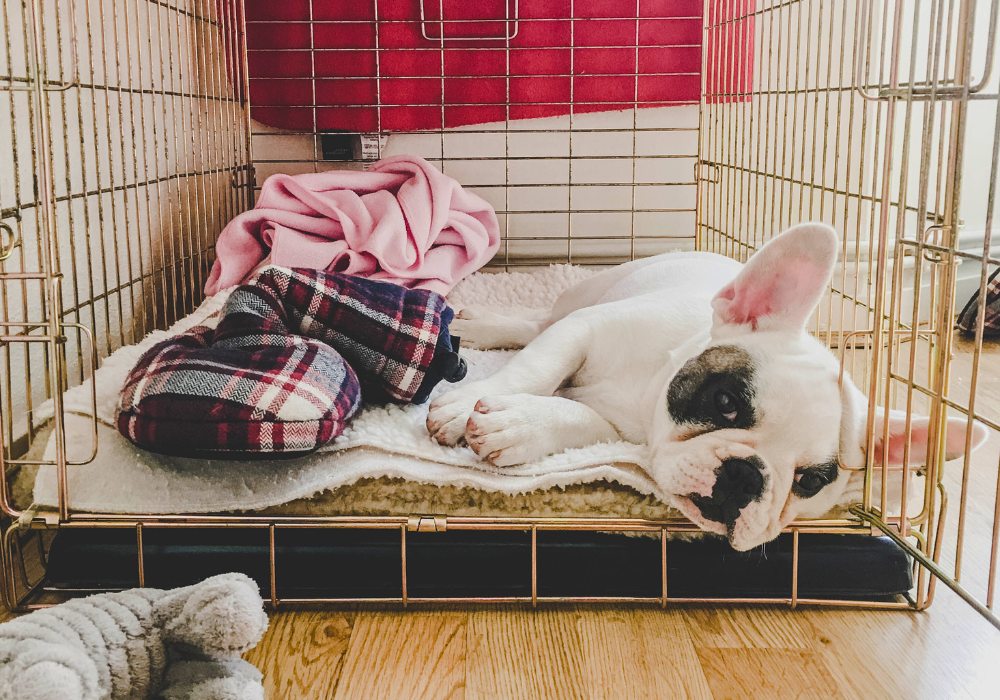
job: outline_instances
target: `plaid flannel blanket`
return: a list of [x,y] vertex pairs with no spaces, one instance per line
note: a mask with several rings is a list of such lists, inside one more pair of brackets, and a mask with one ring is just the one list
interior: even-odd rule
[[397,285],[322,271],[271,267],[231,293],[216,329],[201,327],[159,343],[144,354],[128,376],[120,398],[117,422],[120,433],[140,447],[167,454],[244,458],[255,455],[300,454],[314,450],[339,435],[364,398],[365,402],[423,402],[440,380],[458,381],[465,371],[447,329],[453,314],[441,296],[425,290],[410,290]]
[[981,300],[977,291],[963,309],[958,318],[958,327],[966,336],[974,336],[976,332],[977,319],[981,305],[985,304],[983,335],[986,339],[1000,337],[1000,268],[991,274],[986,287],[985,300]]
[[[289,330],[293,333],[322,341],[339,351],[358,373],[365,403],[423,403],[432,389],[449,371],[449,359],[454,356],[448,328],[454,314],[441,295],[424,289],[408,289],[399,285],[348,275],[309,270],[271,267],[264,270],[248,285],[238,288],[233,295],[240,295],[234,304],[257,308],[283,308]],[[231,302],[227,307],[227,316],[236,311]]]

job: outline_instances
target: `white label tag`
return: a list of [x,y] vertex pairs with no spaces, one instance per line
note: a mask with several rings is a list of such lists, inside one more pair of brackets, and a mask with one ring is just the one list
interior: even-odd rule
[[380,134],[360,134],[361,144],[361,158],[366,161],[371,161],[378,160],[387,143],[388,135]]

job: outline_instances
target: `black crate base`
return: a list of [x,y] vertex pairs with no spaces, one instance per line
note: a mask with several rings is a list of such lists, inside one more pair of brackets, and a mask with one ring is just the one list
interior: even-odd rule
[[[387,598],[401,595],[400,532],[391,530],[283,529],[276,530],[277,593],[282,598]],[[531,544],[529,532],[453,532],[407,534],[407,585],[409,597],[497,597],[530,596]],[[538,596],[596,596],[659,597],[661,590],[660,539],[615,533],[538,531]],[[717,538],[668,542],[668,584],[670,597],[727,598],[785,598],[791,595],[792,537],[785,535],[764,547],[740,554]],[[800,535],[799,598],[886,601],[908,591],[912,586],[910,559],[890,539],[879,536]],[[256,580],[265,596],[269,596],[268,546],[266,529],[144,529],[144,566],[146,585],[165,588],[185,585],[224,571],[242,571]],[[137,585],[135,532],[127,529],[73,529],[60,532],[53,543],[49,561],[49,581],[52,587],[69,589],[125,588]]]

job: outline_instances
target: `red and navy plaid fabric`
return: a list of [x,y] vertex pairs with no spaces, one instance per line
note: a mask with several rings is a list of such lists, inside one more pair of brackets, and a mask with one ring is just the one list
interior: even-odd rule
[[[239,304],[227,304],[227,322],[235,321],[235,333],[241,333],[234,306],[245,308],[241,313],[282,309],[290,332],[322,341],[340,352],[356,372],[361,383],[365,403],[420,403],[426,400],[431,390],[443,377],[435,358],[451,352],[451,340],[447,330],[454,313],[440,294],[420,289],[408,289],[399,285],[355,276],[308,269],[290,269],[271,267],[265,269],[250,283],[233,292],[240,297]],[[228,326],[220,323],[219,334],[228,335]]]
[[276,453],[297,454],[314,450],[337,436],[362,402],[423,402],[440,379],[461,379],[460,364],[447,329],[453,314],[440,295],[424,290],[410,290],[398,285],[324,271],[270,267],[231,293],[216,329],[198,328],[160,343],[145,353],[127,378],[119,403],[118,429],[127,439],[148,450],[170,454],[241,457]]
[[977,321],[980,308],[985,303],[983,334],[984,338],[995,338],[1000,337],[1000,267],[991,274],[985,292],[985,299],[981,300],[977,291],[963,309],[958,318],[958,327],[965,335],[974,336],[976,332]]
[[309,452],[337,437],[360,404],[360,385],[353,370],[336,351],[323,343],[282,332],[280,321],[272,321],[255,333],[236,338],[231,336],[219,343],[215,331],[202,327],[158,343],[143,355],[127,379],[121,395],[117,420],[118,430],[136,445],[159,453],[190,456],[244,457],[285,453],[290,456]]

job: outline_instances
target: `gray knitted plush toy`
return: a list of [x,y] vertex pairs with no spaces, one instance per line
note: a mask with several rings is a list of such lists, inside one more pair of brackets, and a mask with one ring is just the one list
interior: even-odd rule
[[167,700],[252,700],[264,697],[260,671],[239,657],[259,641],[268,624],[256,583],[242,574],[217,575],[198,584],[173,590],[142,588],[74,600],[0,624],[0,700],[77,700],[161,698]]

